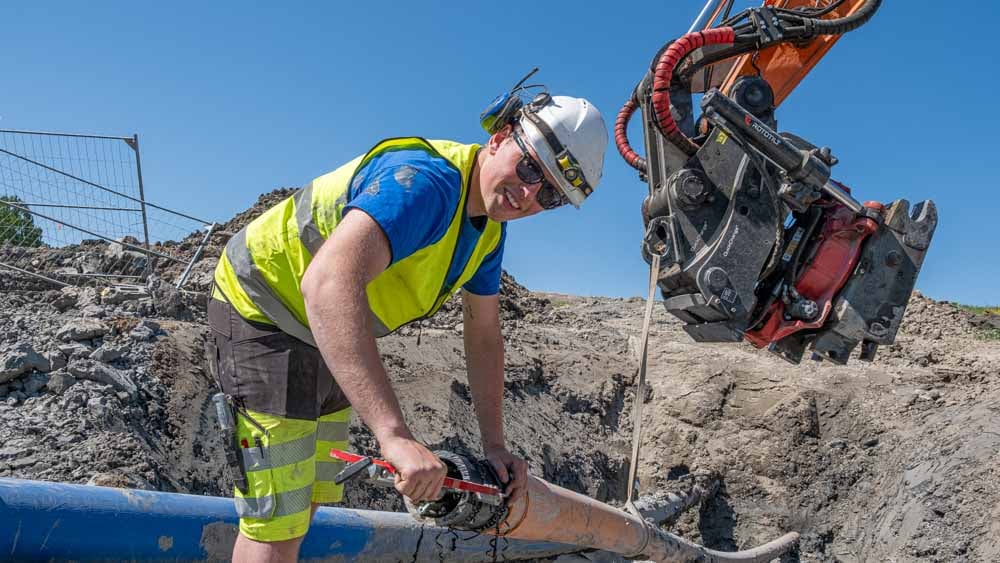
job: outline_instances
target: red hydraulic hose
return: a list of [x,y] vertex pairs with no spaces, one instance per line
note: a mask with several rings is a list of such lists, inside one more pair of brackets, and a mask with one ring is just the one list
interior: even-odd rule
[[639,156],[632,148],[629,143],[627,135],[627,127],[632,115],[638,106],[637,102],[633,99],[629,99],[623,106],[618,114],[615,124],[614,133],[616,145],[619,152],[628,164],[642,173],[646,173],[647,167],[646,160]]
[[[670,111],[669,89],[675,67],[690,52],[705,45],[718,44],[733,44],[736,33],[732,27],[724,27],[689,33],[671,43],[661,56],[654,69],[653,92],[652,97],[656,120],[662,132],[670,141],[691,156],[699,149],[679,129]],[[627,163],[642,173],[647,172],[647,162],[635,152],[628,140],[627,127],[632,115],[639,106],[634,98],[628,100],[619,111],[616,121],[614,132],[617,149]]]
[[732,44],[735,39],[735,30],[731,27],[724,27],[689,33],[672,42],[661,56],[654,69],[652,101],[655,118],[664,136],[686,153],[692,156],[699,148],[680,131],[670,111],[670,98],[669,91],[675,68],[690,52],[705,45],[722,44]]

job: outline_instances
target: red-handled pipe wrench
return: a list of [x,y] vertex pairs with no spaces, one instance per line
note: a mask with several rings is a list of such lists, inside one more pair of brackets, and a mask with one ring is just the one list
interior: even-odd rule
[[[350,464],[334,477],[335,484],[341,484],[357,476],[363,471],[367,470],[369,479],[377,484],[385,486],[394,486],[396,469],[387,461],[369,456],[363,456],[331,448],[330,456]],[[505,495],[499,488],[469,481],[449,477],[445,477],[442,489],[446,491],[474,493],[479,494],[479,499],[490,504],[498,505],[502,503]]]

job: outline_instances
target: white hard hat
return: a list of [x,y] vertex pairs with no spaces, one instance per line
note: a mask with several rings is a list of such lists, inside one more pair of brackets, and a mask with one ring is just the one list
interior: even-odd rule
[[573,205],[578,208],[598,184],[602,176],[604,155],[608,139],[608,134],[603,118],[595,106],[585,99],[565,96],[550,96],[543,92],[522,108],[519,122],[528,140],[544,167]]

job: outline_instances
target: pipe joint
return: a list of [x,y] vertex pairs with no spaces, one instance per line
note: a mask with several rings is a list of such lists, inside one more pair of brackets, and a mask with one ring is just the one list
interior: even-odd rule
[[[479,532],[493,530],[496,535],[500,535],[500,525],[507,517],[510,511],[506,499],[496,499],[480,493],[461,491],[449,491],[436,501],[414,503],[407,498],[405,502],[408,512],[419,521],[426,521],[442,527]],[[488,461],[471,458],[451,452],[439,450],[434,452],[445,464],[448,469],[447,476],[454,478],[503,489],[500,479]]]

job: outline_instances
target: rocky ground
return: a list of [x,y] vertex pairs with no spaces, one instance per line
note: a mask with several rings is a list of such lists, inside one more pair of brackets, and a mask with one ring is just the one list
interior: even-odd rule
[[[846,368],[809,362],[796,367],[748,345],[695,344],[662,308],[655,308],[650,347],[649,391],[644,398],[644,441],[640,474],[643,492],[677,489],[695,472],[710,471],[721,477],[717,494],[674,524],[674,532],[717,549],[732,550],[758,545],[792,529],[803,533],[798,561],[1000,561],[1000,381],[1000,320],[914,295],[895,346],[882,348],[872,365],[853,360]],[[151,296],[123,289],[73,288],[61,289],[5,272],[0,278],[0,476],[219,495],[226,489],[210,400],[214,387],[201,360],[205,329],[201,300],[225,238],[282,193],[275,193],[220,228],[182,293],[154,280]],[[624,498],[643,301],[639,299],[591,298],[530,292],[505,276],[502,295],[503,325],[507,346],[506,427],[511,448],[529,460],[533,474],[613,504]],[[415,434],[435,448],[477,452],[478,436],[465,379],[459,304],[453,302],[437,317],[381,340],[380,350]],[[348,506],[402,510],[399,497],[378,489],[357,486],[348,492]],[[371,435],[355,422],[351,446],[373,452]],[[159,280],[174,281],[181,267],[160,263]],[[201,235],[194,234],[171,250],[192,253]]]

